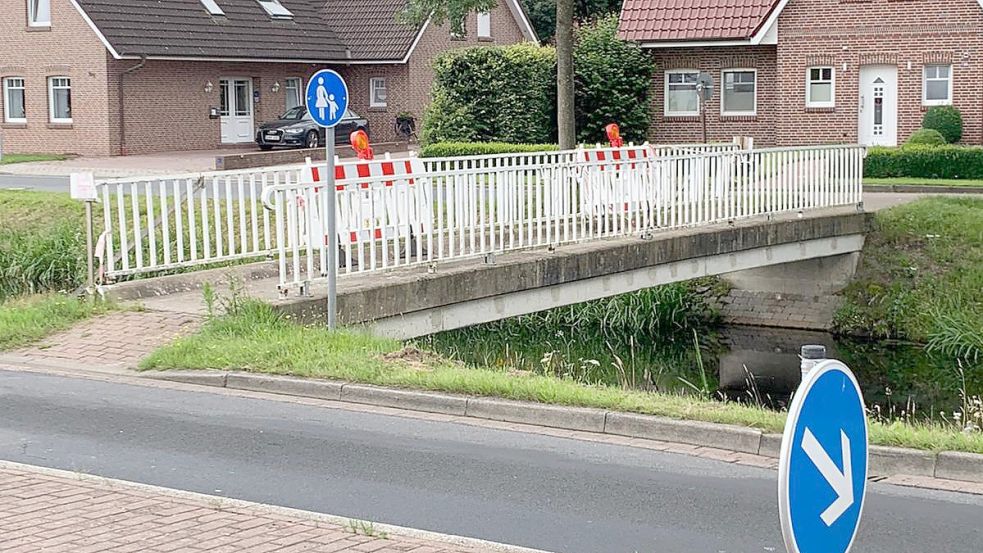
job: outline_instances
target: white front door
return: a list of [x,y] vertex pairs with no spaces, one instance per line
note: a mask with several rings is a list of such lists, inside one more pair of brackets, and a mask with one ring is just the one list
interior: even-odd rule
[[252,83],[251,79],[241,78],[225,78],[220,80],[220,103],[221,143],[226,144],[246,143],[254,140],[253,100]]
[[864,145],[897,146],[897,67],[892,65],[861,66],[860,76],[859,142]]

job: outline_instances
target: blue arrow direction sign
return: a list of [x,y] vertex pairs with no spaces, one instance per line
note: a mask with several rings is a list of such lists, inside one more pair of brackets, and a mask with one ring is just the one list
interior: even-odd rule
[[306,92],[306,105],[309,113],[314,121],[319,125],[326,128],[331,128],[338,124],[346,113],[349,97],[347,85],[344,80],[337,72],[327,69],[316,72],[308,81]]
[[784,539],[789,553],[847,553],[851,548],[859,526],[866,491],[868,460],[868,430],[864,401],[857,380],[847,366],[838,361],[829,360],[816,365],[803,380],[791,403],[782,443],[779,464],[779,509]]

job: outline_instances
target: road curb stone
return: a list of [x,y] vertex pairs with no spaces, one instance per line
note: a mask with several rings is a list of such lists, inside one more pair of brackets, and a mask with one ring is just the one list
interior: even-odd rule
[[406,390],[393,389],[357,384],[346,384],[340,387],[340,400],[366,404],[434,413],[465,416],[467,410],[468,398],[457,396]]
[[[409,410],[604,434],[715,448],[775,458],[779,457],[782,435],[762,432],[756,429],[716,423],[680,420],[657,416],[481,397],[473,397],[415,390],[406,390],[331,381],[224,371],[151,371],[140,374],[145,378],[192,384],[396,408]],[[870,446],[870,474],[888,477],[896,475],[922,476],[948,480],[983,483],[983,455],[963,452],[934,452],[898,447]]]
[[760,449],[761,431],[753,429],[695,421],[687,421],[637,414],[608,412],[604,432],[610,434],[710,447],[745,453],[758,454]]

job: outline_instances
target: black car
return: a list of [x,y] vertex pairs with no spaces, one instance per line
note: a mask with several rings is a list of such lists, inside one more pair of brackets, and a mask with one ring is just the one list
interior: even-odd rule
[[[325,143],[325,130],[317,125],[309,115],[305,106],[297,106],[289,110],[278,119],[274,121],[261,124],[256,133],[256,142],[262,150],[269,150],[275,147],[290,147],[315,148]],[[351,133],[357,130],[368,132],[368,121],[351,110],[347,110],[344,116],[335,128],[335,144],[345,144],[349,143]]]

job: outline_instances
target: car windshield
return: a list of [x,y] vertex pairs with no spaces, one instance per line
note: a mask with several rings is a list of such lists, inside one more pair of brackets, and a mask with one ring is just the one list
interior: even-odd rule
[[358,119],[360,118],[356,113],[349,109],[347,109],[343,119]]
[[297,106],[285,112],[280,118],[282,120],[299,120],[303,119],[306,113],[306,107],[302,106]]

